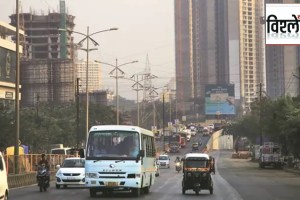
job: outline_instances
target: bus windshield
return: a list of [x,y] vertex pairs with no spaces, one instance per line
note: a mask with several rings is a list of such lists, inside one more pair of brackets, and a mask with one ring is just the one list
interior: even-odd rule
[[129,131],[122,131],[106,130],[104,131],[98,131],[90,132],[87,147],[87,154],[86,159],[124,159],[131,159],[136,158],[140,150],[139,146],[139,136],[137,132]]

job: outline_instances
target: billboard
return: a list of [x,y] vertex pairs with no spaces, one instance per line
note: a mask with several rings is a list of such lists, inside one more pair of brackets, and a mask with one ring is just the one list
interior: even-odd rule
[[5,82],[15,83],[16,77],[16,67],[15,69],[16,63],[16,56],[15,52],[2,47],[0,47],[0,81]]
[[208,115],[235,115],[235,99],[234,88],[234,84],[224,85],[220,85],[210,84],[205,86],[205,114]]

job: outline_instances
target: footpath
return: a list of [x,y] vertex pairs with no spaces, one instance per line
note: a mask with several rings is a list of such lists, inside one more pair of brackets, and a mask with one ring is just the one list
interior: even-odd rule
[[[225,157],[223,157],[223,161],[224,159],[225,163],[227,162],[235,162],[235,166],[236,165],[240,167],[248,167],[252,168],[256,167],[259,168],[258,161],[252,160],[250,153],[247,151],[241,151],[237,153],[236,153],[232,150],[226,150],[227,154],[226,152]],[[300,170],[298,169],[293,168],[289,168],[286,166],[285,166],[281,169],[283,170],[290,173],[293,173],[300,176]],[[222,155],[224,156],[224,154]]]

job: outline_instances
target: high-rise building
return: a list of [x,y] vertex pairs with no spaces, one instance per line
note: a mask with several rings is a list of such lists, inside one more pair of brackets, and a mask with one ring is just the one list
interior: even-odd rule
[[228,28],[229,50],[229,80],[230,84],[234,84],[235,98],[237,100],[236,102],[240,100],[240,72],[239,51],[239,24],[237,20],[239,17],[239,0],[228,0]]
[[175,48],[176,70],[176,98],[178,106],[178,110],[180,110],[184,113],[186,109],[186,102],[193,96],[194,86],[192,73],[193,71],[193,67],[191,63],[192,59],[191,46],[192,42],[190,40],[192,39],[191,34],[191,28],[192,30],[190,11],[191,0],[175,0],[174,4],[175,8]]
[[266,86],[265,57],[264,26],[261,22],[264,14],[264,1],[258,0],[241,0],[239,5],[240,45],[240,69],[241,91],[241,97],[242,103],[245,108],[249,108],[251,102],[252,102],[258,97],[260,89],[259,85],[262,84],[264,89]]
[[[193,105],[192,110],[194,110],[198,113],[204,114],[204,108],[205,86],[208,84],[230,84],[229,67],[229,52],[228,7],[228,0],[175,0],[175,32],[176,64],[176,97],[179,111],[186,108],[181,107],[189,100]],[[194,109],[198,107],[200,109]]]
[[[88,86],[89,92],[99,91],[99,90],[103,89],[102,86],[102,81],[101,83],[102,78],[101,65],[98,63],[93,62],[89,62],[88,80],[89,82]],[[86,63],[87,65],[86,61],[81,60],[76,62],[77,77],[79,78],[80,83],[79,92],[81,93],[85,93],[86,91],[86,68],[87,70]]]

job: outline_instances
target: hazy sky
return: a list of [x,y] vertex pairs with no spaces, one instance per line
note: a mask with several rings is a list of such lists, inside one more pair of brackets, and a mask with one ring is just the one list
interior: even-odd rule
[[[97,51],[90,52],[90,60],[100,60],[108,63],[115,64],[115,59],[118,59],[119,64],[126,63],[138,59],[138,63],[127,65],[120,68],[126,73],[125,76],[129,77],[136,73],[143,72],[146,66],[146,58],[148,53],[150,70],[155,75],[159,77],[153,80],[155,87],[161,87],[167,84],[171,78],[175,76],[174,18],[174,0],[65,0],[68,14],[75,16],[75,31],[86,33],[88,25],[91,33],[113,27],[120,28],[116,31],[106,32],[94,35],[93,37],[100,45]],[[37,15],[42,13],[47,14],[49,10],[59,12],[59,0],[21,0],[22,12],[35,11]],[[0,0],[0,20],[9,23],[10,20],[8,16],[15,12],[15,0]],[[136,99],[136,92],[132,90],[132,86],[133,82],[120,80],[119,83],[119,95],[134,100]],[[114,68],[102,65],[103,81],[104,89],[110,89],[115,90],[115,80],[107,74]],[[83,37],[74,33],[75,42],[79,42]],[[85,58],[86,54],[80,51],[79,58]]]

